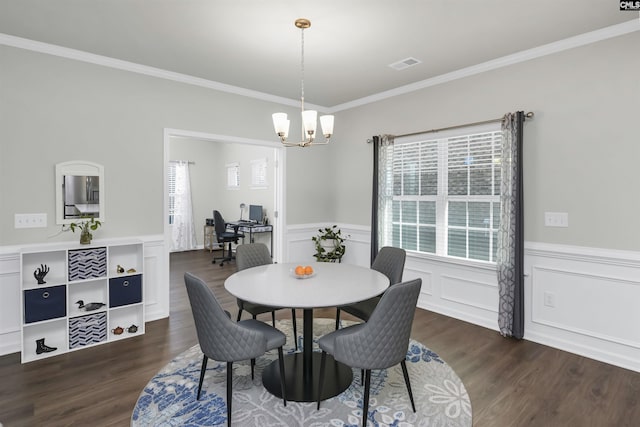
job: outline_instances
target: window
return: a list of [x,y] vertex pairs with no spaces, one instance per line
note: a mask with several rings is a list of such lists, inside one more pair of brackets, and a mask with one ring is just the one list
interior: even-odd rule
[[388,151],[381,156],[387,159],[381,175],[387,181],[381,186],[388,189],[387,200],[381,204],[379,215],[383,222],[382,245],[391,245],[413,251],[467,259],[495,262],[497,233],[499,226],[500,200],[501,132],[499,123],[489,125],[463,128],[445,133],[429,133],[415,136],[396,138],[393,144],[382,148]]

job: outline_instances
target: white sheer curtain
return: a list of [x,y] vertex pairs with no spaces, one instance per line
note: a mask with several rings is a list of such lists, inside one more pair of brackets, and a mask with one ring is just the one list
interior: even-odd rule
[[196,239],[195,227],[193,217],[193,209],[191,195],[189,165],[188,161],[174,161],[175,168],[174,219],[172,230],[172,251],[182,251],[196,249],[197,244]]

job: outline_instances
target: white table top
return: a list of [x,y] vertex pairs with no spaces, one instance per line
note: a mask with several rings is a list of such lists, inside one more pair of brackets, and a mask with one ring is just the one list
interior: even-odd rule
[[308,308],[334,307],[361,301],[379,295],[389,286],[389,280],[385,275],[372,269],[353,265],[337,263],[312,263],[315,273],[312,277],[301,279],[294,277],[292,271],[298,263],[284,263],[254,267],[235,273],[226,279],[224,286],[232,295],[249,302],[276,307]]

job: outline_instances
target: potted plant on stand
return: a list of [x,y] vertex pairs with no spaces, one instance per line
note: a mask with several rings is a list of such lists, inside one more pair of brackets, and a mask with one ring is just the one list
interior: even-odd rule
[[73,222],[69,224],[69,227],[73,233],[76,229],[80,230],[80,244],[90,244],[93,237],[91,231],[95,231],[101,226],[101,222],[92,218],[83,221]]
[[318,262],[340,262],[346,250],[344,243],[347,237],[343,237],[339,228],[335,224],[331,227],[326,227],[323,229],[318,229],[319,234],[311,238],[315,244],[316,252],[314,256]]

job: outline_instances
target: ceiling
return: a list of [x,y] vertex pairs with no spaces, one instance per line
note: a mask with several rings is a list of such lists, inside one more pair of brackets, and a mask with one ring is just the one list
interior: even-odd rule
[[[626,28],[622,33],[640,29],[638,12],[619,11],[618,1],[608,0],[318,0],[145,0],[0,0],[0,33],[131,62],[291,100],[300,99],[300,30],[294,27],[295,18],[310,18],[312,25],[305,33],[305,102],[333,110],[428,81],[435,81],[451,74],[511,55],[526,57],[522,53],[541,46],[596,31],[598,35],[616,33],[615,29]],[[423,62],[399,72],[388,66],[409,56]]]

